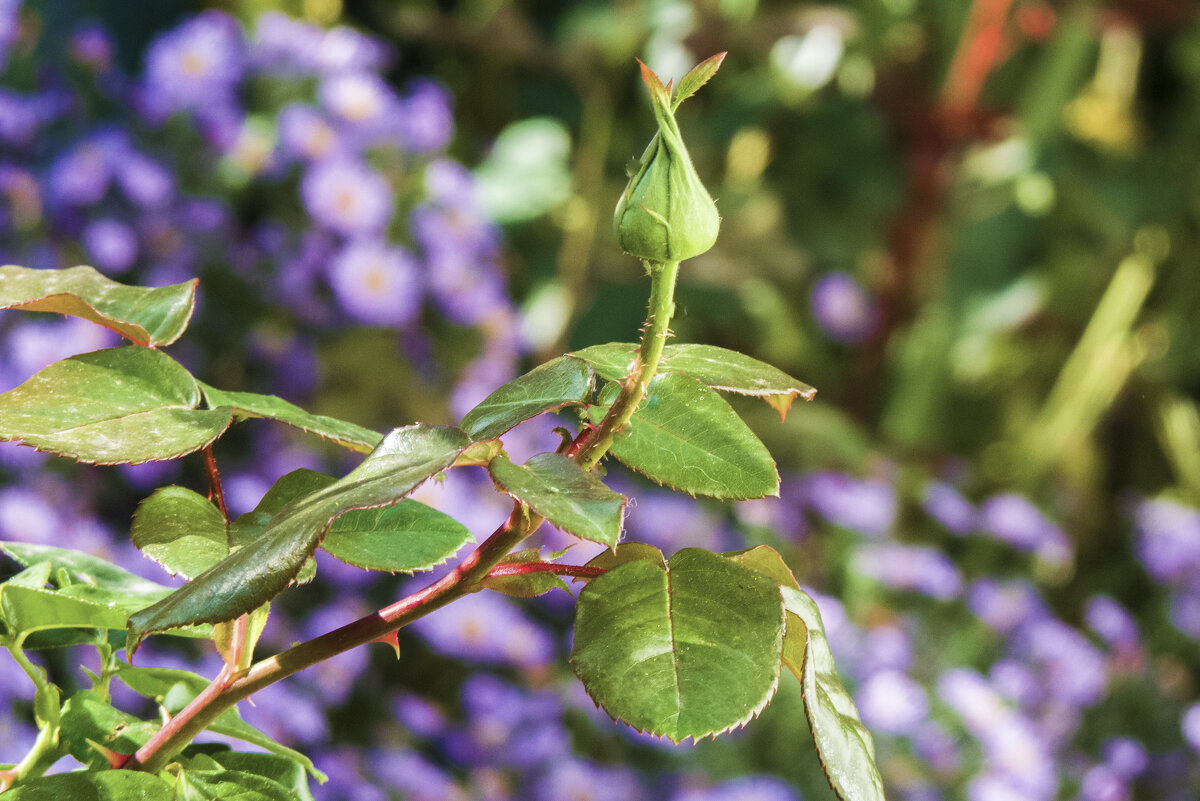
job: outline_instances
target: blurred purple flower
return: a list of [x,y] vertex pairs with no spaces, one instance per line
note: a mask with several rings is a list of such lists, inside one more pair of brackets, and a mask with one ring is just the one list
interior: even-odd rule
[[0,87],[0,142],[19,147],[28,146],[35,142],[42,127],[67,112],[71,106],[67,96],[55,91],[50,91],[34,94],[20,94]]
[[403,112],[400,118],[402,139],[406,146],[414,152],[425,153],[443,149],[448,145],[453,134],[453,114],[450,94],[442,85],[430,80],[419,80],[410,85],[403,101]]
[[419,268],[410,254],[402,248],[375,241],[365,240],[351,243],[335,256],[330,266],[329,281],[335,295],[342,307],[356,320],[375,325],[401,326],[411,321],[419,311],[422,297]]
[[237,92],[246,68],[245,42],[239,25],[233,18],[220,11],[205,11],[161,35],[150,45],[146,57],[145,80],[146,98],[156,111],[167,114],[179,111],[208,111],[215,107],[230,107],[235,105]]
[[719,521],[705,511],[704,507],[693,499],[678,494],[639,488],[635,492],[632,488],[626,494],[636,496],[636,501],[631,503],[626,522],[629,539],[647,543],[659,548],[668,556],[683,547],[697,547],[715,549],[720,543],[721,527]]
[[957,535],[967,534],[975,529],[977,524],[977,510],[952,484],[940,481],[931,481],[926,486],[923,501],[923,507],[928,514],[950,532]]
[[1084,620],[1089,628],[1114,649],[1124,649],[1136,647],[1140,639],[1138,626],[1128,611],[1113,599],[1105,595],[1094,595],[1087,600],[1084,611]]
[[113,145],[112,140],[105,137],[97,138],[93,137],[82,141],[53,161],[46,179],[48,194],[55,202],[79,206],[91,206],[100,201],[107,191],[111,178],[109,150]]
[[[104,348],[116,344],[117,337],[113,332],[80,318],[24,320],[12,327],[6,335],[7,367],[23,381],[34,373],[51,364],[76,354]],[[4,391],[11,387],[0,387]]]
[[373,750],[368,756],[368,763],[374,776],[383,787],[394,792],[399,792],[406,801],[467,801],[467,795],[447,773],[418,753],[404,749]]
[[1200,703],[1195,703],[1186,708],[1183,713],[1181,719],[1181,727],[1183,734],[1185,740],[1190,747],[1198,753],[1200,753]]
[[1020,550],[1036,551],[1049,544],[1066,543],[1066,538],[1062,531],[1050,521],[1025,497],[1015,493],[1003,493],[989,498],[983,505],[981,512],[980,528],[995,538]]
[[[0,164],[0,227],[19,230],[34,227],[42,218],[42,204],[41,189],[35,176],[24,168],[8,164]],[[6,261],[14,259],[0,257]]]
[[871,730],[877,730],[897,735],[910,735],[927,719],[929,711],[929,701],[924,689],[901,670],[888,669],[873,674],[863,681],[855,694],[855,700],[864,722]]
[[853,565],[856,571],[896,590],[917,592],[941,600],[948,600],[958,597],[962,591],[962,578],[958,569],[947,555],[932,547],[893,543],[864,545],[855,550]]
[[1024,662],[1013,659],[1001,659],[993,664],[988,674],[989,682],[1004,696],[1023,708],[1031,708],[1043,699],[1043,690],[1038,679]]
[[619,766],[603,766],[574,757],[555,761],[544,774],[538,777],[533,783],[529,797],[535,801],[561,801],[566,798],[575,801],[636,801],[645,798],[645,793],[635,774],[627,768]]
[[1125,779],[1130,780],[1137,778],[1145,771],[1149,763],[1149,757],[1145,748],[1139,741],[1126,737],[1116,737],[1106,741],[1103,745],[1101,751],[1105,764]]
[[462,764],[530,769],[564,757],[570,752],[570,738],[561,722],[561,707],[556,697],[548,693],[530,693],[488,674],[475,673],[464,682],[461,692],[466,724],[445,737],[444,746],[451,757]]
[[1079,801],[1129,801],[1131,789],[1124,778],[1106,766],[1101,765],[1090,767],[1084,775],[1080,784]]
[[442,736],[446,731],[449,724],[443,710],[430,699],[416,693],[404,692],[397,695],[392,704],[392,713],[394,718],[404,729],[407,734],[424,739],[433,739]]
[[860,675],[867,676],[877,671],[891,669],[906,671],[912,667],[914,654],[911,638],[903,629],[896,625],[887,624],[872,627],[863,633],[861,662],[859,666]]
[[98,23],[90,22],[82,24],[71,36],[69,50],[72,59],[96,73],[106,72],[113,64],[113,41],[107,29]]
[[256,692],[249,700],[238,707],[244,719],[281,743],[293,745],[324,743],[328,738],[329,723],[323,702],[299,691],[298,685],[293,682],[284,681],[272,684]]
[[1195,639],[1200,640],[1200,585],[1185,587],[1182,591],[1172,595],[1170,599],[1170,618],[1173,625],[1182,632]]
[[278,119],[280,147],[286,157],[308,162],[315,162],[327,158],[344,154],[342,146],[334,126],[317,110],[308,104],[294,103],[285,107],[280,113]]
[[102,218],[91,221],[81,234],[82,242],[94,266],[104,272],[112,274],[120,274],[126,271],[132,266],[138,255],[138,243],[136,234],[130,227],[115,219],[109,218]]
[[1135,520],[1137,531],[1136,552],[1150,575],[1158,580],[1175,582],[1190,580],[1200,574],[1200,511],[1170,499],[1160,498],[1142,502],[1136,507]]
[[776,777],[764,775],[750,775],[724,781],[708,788],[688,788],[673,795],[670,801],[799,801],[800,796],[788,783]]
[[1031,623],[1018,634],[1014,648],[1030,662],[1045,692],[1054,699],[1075,708],[1085,708],[1096,704],[1103,698],[1108,682],[1106,662],[1102,653],[1078,630],[1054,618],[1045,618]]
[[999,632],[1008,634],[1027,622],[1038,619],[1048,614],[1048,608],[1036,590],[1027,582],[1020,580],[1001,581],[986,578],[977,580],[970,585],[967,595],[968,607],[985,623]]
[[174,190],[174,181],[170,172],[157,162],[130,147],[120,154],[119,158],[111,166],[116,181],[126,198],[134,204],[142,208],[153,209],[162,207],[170,201]]
[[874,302],[850,275],[840,272],[832,272],[824,275],[813,284],[810,296],[810,306],[814,318],[828,336],[835,340],[852,343],[865,342],[874,332],[878,323],[878,311]]
[[311,786],[311,791],[316,801],[389,801],[391,795],[367,774],[367,767],[361,751],[348,748],[336,748],[319,755],[315,761],[318,767],[327,774],[328,780],[325,784]]
[[386,130],[390,121],[400,114],[399,100],[389,85],[376,73],[364,71],[347,71],[329,74],[321,80],[318,90],[318,97],[322,106],[333,119],[341,123],[340,128],[348,128],[369,136]]
[[381,40],[364,34],[346,26],[339,26],[324,32],[316,51],[317,65],[321,71],[329,73],[345,71],[366,70],[379,71],[388,66],[394,57],[391,48]]
[[386,227],[393,213],[393,198],[391,189],[385,178],[377,172],[356,161],[336,160],[315,164],[306,171],[301,188],[304,205],[315,221],[335,232],[345,235],[376,234]]
[[250,46],[249,56],[254,67],[265,72],[284,75],[306,75],[316,72],[319,66],[319,51],[326,34],[322,28],[313,24],[295,19],[283,13],[271,11],[258,16]]
[[498,316],[504,319],[513,315],[503,275],[489,263],[470,253],[438,250],[430,255],[427,266],[427,274],[431,293],[439,309],[446,318],[461,325],[479,325]]
[[860,479],[845,473],[833,471],[819,471],[811,474],[805,479],[804,496],[809,506],[828,522],[866,535],[877,536],[890,532],[895,522],[897,511],[897,503],[894,489],[890,483],[879,479]]
[[541,667],[554,658],[556,649],[552,638],[523,614],[515,604],[499,594],[481,593],[467,596],[413,624],[413,628],[439,653],[477,664],[510,665],[529,668]]

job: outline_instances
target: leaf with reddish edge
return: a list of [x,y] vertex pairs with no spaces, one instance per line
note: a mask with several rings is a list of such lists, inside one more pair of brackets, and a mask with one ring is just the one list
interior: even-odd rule
[[297,575],[319,545],[335,519],[349,511],[395,505],[426,480],[451,466],[472,441],[465,433],[456,428],[419,424],[391,431],[371,454],[346,476],[322,488],[289,501],[265,526],[261,535],[232,554],[165,599],[130,616],[126,649],[131,655],[144,637],[153,632],[201,622],[223,622],[255,609],[281,593]]
[[622,532],[627,499],[607,487],[594,473],[584,470],[571,459],[556,453],[544,453],[533,456],[523,465],[518,466],[502,455],[492,460],[488,467],[491,477],[503,491],[527,505],[557,528],[572,535],[614,548]]
[[721,52],[699,63],[681,79],[672,104],[672,111],[678,108],[681,103],[696,92],[716,74],[728,52]]
[[706,550],[692,548],[680,550],[664,566],[653,559],[637,559],[616,566],[588,583],[578,599],[572,665],[591,697],[611,716],[636,728],[678,742],[689,737],[695,740],[743,725],[765,708],[776,688],[780,672],[780,650],[785,626],[783,605],[778,587],[767,576]]
[[63,314],[82,318],[106,327],[138,345],[155,347],[170,344],[178,339],[187,326],[194,309],[197,279],[174,285],[157,288],[127,286],[110,280],[91,267],[81,266],[60,270],[41,270],[10,265],[0,267],[0,308]]
[[230,407],[237,419],[256,417],[275,420],[330,441],[348,449],[362,453],[369,453],[381,441],[382,435],[374,431],[352,423],[324,415],[314,414],[276,396],[245,392],[220,390],[200,382],[201,387],[210,408]]
[[81,462],[108,465],[170,460],[195,451],[217,439],[233,421],[230,409],[198,409],[201,399],[199,387],[188,371],[160,350],[136,347],[120,347],[77,355],[45,367],[21,385],[0,396],[0,440],[12,440]]

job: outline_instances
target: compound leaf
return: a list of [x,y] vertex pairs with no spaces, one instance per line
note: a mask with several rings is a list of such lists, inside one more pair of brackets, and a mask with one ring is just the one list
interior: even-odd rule
[[364,461],[343,478],[287,503],[265,526],[261,535],[158,603],[130,616],[127,649],[131,654],[147,634],[183,625],[231,620],[271,600],[289,585],[321,542],[334,519],[350,510],[390,506],[400,501],[422,482],[447,468],[470,443],[470,438],[457,428],[418,424],[393,430]]

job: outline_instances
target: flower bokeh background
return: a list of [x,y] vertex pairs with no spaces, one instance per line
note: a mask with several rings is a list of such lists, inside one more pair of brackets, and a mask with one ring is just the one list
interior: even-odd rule
[[[785,474],[781,497],[723,507],[670,494],[613,470],[613,484],[635,497],[627,535],[670,551],[691,545],[727,550],[765,542],[780,550],[820,603],[835,655],[876,742],[889,797],[909,801],[1193,800],[1200,792],[1200,14],[1189,1],[891,0],[861,4],[757,2],[395,3],[360,0],[245,0],[127,4],[0,0],[0,262],[46,269],[88,263],[117,280],[154,285],[201,278],[198,317],[172,354],[212,385],[279,394],[308,408],[383,429],[415,420],[451,423],[500,382],[564,349],[633,337],[645,305],[641,266],[620,254],[609,233],[610,208],[653,125],[637,84],[634,56],[670,77],[720,49],[731,51],[719,77],[679,112],[684,136],[724,218],[717,248],[685,265],[676,335],[750,352],[819,387],[819,398],[779,420],[751,404],[743,408]],[[791,686],[746,731],[676,748],[613,724],[589,702],[566,664],[572,605],[560,592],[526,602],[477,593],[401,632],[401,660],[386,648],[360,649],[260,693],[242,714],[277,738],[311,754],[331,780],[313,790],[318,799],[789,801],[829,797]],[[139,499],[165,482],[204,487],[199,461],[84,469],[0,443],[0,537],[91,550],[163,582],[167,577],[128,544],[128,518]],[[328,631],[430,578],[378,576],[323,559],[314,585],[281,598],[263,644],[268,649]],[[346,458],[259,420],[223,439],[217,450],[233,512],[249,510],[278,476],[298,467],[346,470]],[[0,317],[0,390],[14,387],[50,361],[113,344],[104,330],[76,320],[8,313]],[[461,469],[420,494],[483,536],[508,514],[485,476]],[[34,735],[24,676],[0,661],[0,760],[16,758]],[[138,658],[215,674],[217,656],[152,641]],[[553,446],[550,420],[520,428],[509,445],[532,453]],[[44,655],[65,682],[85,653],[68,650]]]

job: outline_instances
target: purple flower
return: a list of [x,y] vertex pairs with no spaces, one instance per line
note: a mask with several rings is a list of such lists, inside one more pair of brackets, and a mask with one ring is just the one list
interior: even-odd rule
[[862,682],[854,697],[865,724],[871,729],[898,735],[910,735],[927,719],[929,711],[929,701],[924,689],[902,671],[891,669],[875,673]]
[[416,752],[405,749],[373,750],[368,756],[368,761],[373,773],[384,787],[394,792],[399,792],[406,801],[467,801],[467,795],[447,773]]
[[855,553],[853,560],[854,567],[860,574],[870,577],[892,589],[917,592],[942,600],[949,600],[959,596],[962,590],[962,578],[957,568],[948,556],[932,547],[895,544],[862,545]]
[[1170,618],[1173,625],[1182,632],[1195,639],[1200,639],[1200,586],[1186,588],[1181,592],[1173,595],[1170,600]]
[[444,711],[431,700],[420,695],[405,692],[398,694],[392,705],[393,717],[409,735],[425,739],[431,739],[443,736],[449,725]]
[[636,801],[645,798],[645,793],[634,773],[629,769],[618,766],[602,766],[576,758],[555,761],[544,774],[535,780],[529,797],[537,801],[560,801],[565,798],[574,801]]
[[[0,142],[21,147],[29,145],[34,142],[41,127],[63,114],[70,109],[69,97],[57,92],[44,92],[39,94],[25,95],[0,88]],[[4,54],[0,52],[0,60]]]
[[1082,634],[1072,627],[1054,618],[1046,618],[1033,622],[1019,633],[1016,649],[1029,660],[1047,695],[1071,707],[1084,708],[1094,705],[1102,699],[1108,683],[1106,663],[1102,653]]
[[82,141],[72,149],[61,155],[51,164],[46,182],[50,197],[61,203],[79,206],[90,206],[100,201],[107,191],[111,178],[106,142],[102,139],[90,138]]
[[1181,719],[1181,727],[1185,740],[1190,747],[1198,753],[1200,753],[1200,703],[1196,703],[1185,709]]
[[316,53],[318,66],[321,71],[328,73],[359,70],[368,70],[379,71],[388,66],[393,56],[390,47],[382,41],[345,26],[339,26],[326,31],[322,37]]
[[19,230],[34,227],[42,218],[42,206],[41,191],[34,175],[26,169],[12,165],[0,164],[0,227]]
[[923,501],[923,507],[927,513],[951,533],[958,535],[963,535],[975,529],[977,522],[977,510],[953,485],[939,481],[931,481],[926,486]]
[[626,494],[636,495],[636,504],[629,510],[626,523],[629,538],[656,546],[668,556],[683,547],[700,547],[712,549],[718,545],[721,529],[719,522],[707,513],[695,500],[678,494],[639,489]]
[[394,203],[391,188],[383,176],[357,161],[337,160],[322,162],[310,167],[303,178],[301,190],[305,206],[315,221],[335,232],[346,235],[372,234],[381,232],[391,219]]
[[137,152],[131,147],[120,155],[110,166],[118,186],[129,201],[142,208],[151,209],[160,208],[169,202],[174,191],[174,182],[170,172],[155,161]]
[[439,653],[477,664],[510,665],[532,668],[543,666],[554,657],[556,649],[552,638],[523,614],[515,604],[499,594],[481,593],[464,597],[413,624],[413,628]]
[[287,106],[280,112],[278,120],[280,144],[284,154],[288,157],[308,162],[315,162],[341,153],[342,147],[335,129],[320,112],[307,104],[294,103]]
[[985,623],[1000,633],[1010,633],[1026,622],[1040,618],[1049,613],[1045,603],[1035,589],[1026,582],[1018,580],[1002,582],[992,579],[979,579],[970,586],[967,597],[968,607]]
[[913,663],[913,645],[909,636],[900,626],[888,624],[871,627],[864,633],[862,644],[862,662],[859,669],[863,675],[869,675],[877,671],[891,669],[904,671],[910,669]]
[[1104,640],[1111,648],[1129,648],[1136,647],[1139,641],[1139,632],[1138,625],[1124,608],[1109,596],[1096,595],[1089,598],[1085,605],[1084,616],[1087,626]]
[[1105,764],[1122,777],[1128,780],[1135,779],[1145,771],[1149,763],[1149,757],[1145,748],[1142,744],[1128,737],[1115,737],[1105,742],[1101,750]]
[[1024,662],[1012,659],[1002,659],[994,663],[988,674],[989,681],[1000,693],[1025,709],[1033,706],[1043,699],[1043,691],[1038,679]]
[[810,305],[814,318],[828,336],[835,340],[852,343],[865,342],[874,332],[878,323],[878,310],[873,302],[855,280],[846,273],[835,272],[824,275],[815,282],[811,290]]
[[60,319],[32,319],[21,322],[11,328],[6,337],[6,347],[10,370],[20,376],[22,380],[50,364],[79,353],[108,347],[114,344],[117,337],[109,330],[79,318],[64,318]]
[[1200,511],[1169,499],[1161,498],[1142,502],[1136,507],[1135,518],[1138,537],[1135,548],[1149,575],[1159,580],[1177,582],[1189,580],[1200,574]]
[[318,91],[318,97],[323,108],[340,124],[367,134],[380,133],[389,121],[400,113],[398,99],[388,84],[375,73],[363,71],[333,73],[322,79]]
[[477,673],[469,677],[462,686],[462,703],[466,718],[466,726],[452,733],[444,742],[446,750],[457,761],[471,765],[531,768],[565,757],[570,751],[569,737],[561,722],[561,708],[557,698],[549,693],[529,693],[488,674]]
[[1035,551],[1047,544],[1065,542],[1065,536],[1061,530],[1047,519],[1030,501],[1015,492],[991,496],[982,506],[980,525],[982,530],[999,540],[1023,551]]
[[396,326],[404,325],[413,319],[419,310],[421,301],[420,274],[415,261],[404,249],[374,241],[358,241],[350,244],[335,256],[330,266],[329,281],[335,295],[342,307],[356,320],[370,324]]
[[1084,775],[1080,785],[1079,796],[1079,801],[1127,801],[1130,797],[1130,788],[1123,777],[1104,765],[1090,767]]
[[92,221],[83,231],[81,236],[83,244],[94,265],[104,272],[115,274],[123,273],[132,266],[138,255],[138,244],[137,237],[133,230],[126,225],[114,219],[103,218]]
[[876,479],[859,479],[846,473],[826,471],[813,473],[806,478],[804,489],[805,498],[813,510],[828,522],[871,536],[883,535],[891,530],[895,522],[897,510],[897,503],[894,489],[890,483]]
[[448,145],[453,133],[453,114],[449,92],[438,83],[428,80],[420,80],[411,85],[403,101],[403,113],[401,117],[402,138],[407,148],[419,153],[426,153],[443,149]]
[[198,111],[233,106],[246,66],[245,42],[237,22],[226,14],[216,11],[207,11],[191,18],[178,27],[159,36],[149,47],[146,58],[145,82],[147,99],[157,111],[168,114],[178,111]]
[[314,73],[318,68],[319,51],[326,34],[319,26],[298,20],[279,12],[268,12],[258,16],[250,50],[250,58],[257,69],[272,73],[286,75],[304,75]]
[[481,264],[479,257],[466,252],[439,251],[431,255],[427,268],[430,290],[437,305],[447,319],[462,325],[479,325],[494,318],[506,319],[513,315],[503,276],[488,263]]
[[112,38],[104,27],[95,23],[86,23],[77,29],[71,38],[69,51],[72,58],[94,72],[99,73],[105,72],[111,67],[113,59],[113,45]]
[[348,748],[339,748],[327,752],[315,760],[320,768],[327,774],[328,780],[325,784],[312,787],[313,797],[319,801],[388,801],[390,796],[386,789],[377,785],[366,773],[366,767],[361,751]]
[[780,778],[764,775],[750,775],[728,780],[707,788],[690,788],[674,795],[671,801],[799,801],[799,796],[795,790]]

